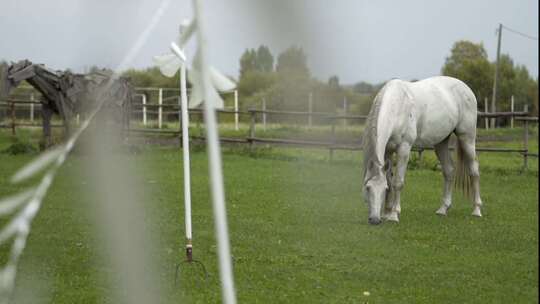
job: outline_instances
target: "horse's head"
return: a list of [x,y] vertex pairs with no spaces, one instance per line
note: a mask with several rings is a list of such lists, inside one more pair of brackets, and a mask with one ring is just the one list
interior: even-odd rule
[[363,188],[364,198],[369,210],[369,215],[368,222],[371,224],[376,225],[381,223],[381,210],[384,204],[388,188],[388,185],[386,177],[384,173],[382,165],[379,165],[374,162],[368,162],[365,174]]

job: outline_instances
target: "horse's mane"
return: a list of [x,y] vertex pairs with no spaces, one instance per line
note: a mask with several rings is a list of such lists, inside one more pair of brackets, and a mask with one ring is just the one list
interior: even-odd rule
[[383,97],[387,87],[385,84],[382,89],[379,91],[374,99],[373,103],[367,118],[366,123],[363,134],[362,143],[363,147],[364,167],[364,180],[368,169],[375,169],[375,166],[370,166],[370,162],[377,162],[376,152],[377,132],[377,125]]
[[383,100],[386,94],[392,94],[391,98],[400,100],[404,98],[413,99],[412,94],[409,89],[404,83],[403,81],[397,79],[393,79],[386,83],[378,93],[374,99],[373,104],[367,118],[362,141],[364,157],[364,182],[369,169],[371,170],[369,176],[373,176],[377,174],[377,167],[383,166],[377,157],[377,153],[376,149],[378,136],[378,122],[380,118],[380,113]]

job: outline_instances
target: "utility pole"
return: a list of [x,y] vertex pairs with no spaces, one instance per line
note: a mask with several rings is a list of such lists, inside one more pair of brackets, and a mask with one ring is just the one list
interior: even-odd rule
[[[502,23],[499,24],[498,33],[498,39],[497,50],[496,65],[494,78],[493,91],[491,106],[492,112],[496,112],[496,107],[497,89],[498,75],[499,69],[499,65],[500,49],[501,45],[502,27]],[[491,127],[495,129],[496,119],[497,118],[492,118],[491,121]]]

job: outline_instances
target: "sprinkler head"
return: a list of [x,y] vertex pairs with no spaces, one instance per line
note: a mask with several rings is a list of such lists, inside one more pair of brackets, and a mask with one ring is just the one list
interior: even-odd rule
[[192,245],[188,244],[187,246],[186,244],[186,256],[187,262],[191,262],[193,261],[192,250]]

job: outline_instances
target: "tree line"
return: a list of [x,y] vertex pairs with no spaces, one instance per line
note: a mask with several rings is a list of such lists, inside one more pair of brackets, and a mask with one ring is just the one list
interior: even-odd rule
[[371,91],[359,91],[350,86],[341,85],[338,75],[331,76],[327,81],[320,81],[311,75],[306,52],[300,46],[291,46],[279,54],[275,60],[267,46],[262,45],[255,49],[246,49],[240,59],[240,67],[238,83],[239,92],[244,100],[244,107],[260,108],[264,99],[268,109],[275,109],[297,111],[307,111],[309,107],[309,100],[313,101],[311,111],[318,112],[334,112],[343,113],[346,107],[347,112],[363,113],[369,111],[369,99],[375,88],[370,87]]
[[[281,52],[275,57],[267,46],[261,45],[257,48],[249,48],[244,51],[239,60],[240,68],[237,80],[241,107],[245,109],[250,108],[261,108],[263,99],[268,109],[306,111],[308,107],[308,99],[312,96],[312,111],[342,113],[346,103],[348,113],[368,113],[373,98],[384,83],[371,83],[362,81],[349,85],[341,84],[338,75],[332,76],[327,81],[321,81],[311,75],[306,52],[300,46],[292,46]],[[458,78],[471,87],[477,97],[479,106],[482,110],[486,98],[491,105],[495,62],[489,61],[487,52],[482,43],[461,40],[454,43],[441,69],[441,74]],[[499,72],[497,96],[497,111],[509,111],[511,96],[514,96],[516,109],[521,110],[526,103],[534,114],[538,114],[538,78],[534,79],[524,65],[516,64],[509,54],[501,54],[499,61]],[[153,67],[142,70],[129,70],[124,75],[131,77],[136,86],[176,87],[178,79],[163,77],[157,68]]]
[[[463,81],[470,86],[475,94],[483,110],[486,97],[488,101],[488,105],[491,105],[495,68],[496,62],[489,62],[487,53],[482,43],[475,43],[470,41],[463,40],[455,42],[452,47],[449,55],[446,59],[441,71],[441,75],[453,76]],[[507,54],[502,54],[499,59],[499,64],[496,106],[498,111],[510,111],[511,96],[514,96],[515,102],[517,109],[521,110],[525,104],[529,105],[529,109],[536,115],[538,114],[538,78],[533,79],[524,65],[515,64],[512,58]]]
[[[268,46],[262,45],[257,48],[246,49],[239,59],[240,69],[237,81],[240,98],[239,102],[242,109],[261,108],[264,99],[267,109],[303,111],[308,110],[308,99],[312,99],[312,110],[316,112],[333,112],[342,113],[346,104],[347,112],[364,114],[368,112],[375,94],[384,83],[374,84],[363,81],[350,85],[342,85],[337,74],[322,82],[311,75],[306,52],[300,46],[291,46],[274,57]],[[461,40],[454,43],[441,69],[441,74],[458,78],[471,87],[478,99],[479,108],[484,109],[484,100],[491,104],[495,63],[489,61],[487,52],[482,43]],[[501,54],[499,61],[499,72],[497,96],[497,111],[509,111],[511,96],[515,98],[516,109],[521,110],[526,103],[533,114],[538,115],[538,78],[534,79],[524,65],[516,64],[509,54]],[[129,77],[135,87],[178,87],[178,77],[169,78],[162,75],[157,67],[150,67],[145,69],[131,69],[124,72],[123,76]],[[232,105],[232,96],[225,96],[226,105]]]

